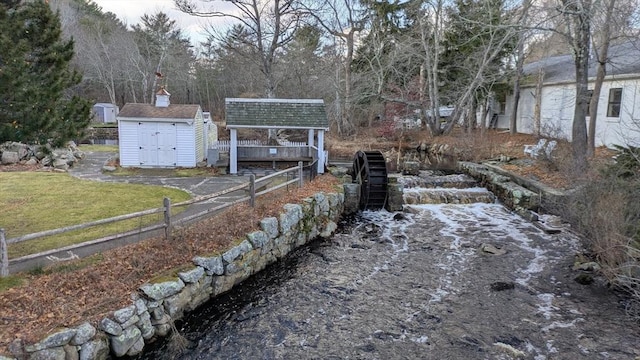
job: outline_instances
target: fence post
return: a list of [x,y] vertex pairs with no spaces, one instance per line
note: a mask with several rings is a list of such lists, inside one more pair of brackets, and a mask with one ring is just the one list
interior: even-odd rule
[[255,175],[251,173],[250,178],[249,189],[250,197],[249,204],[252,208],[255,207],[255,196],[256,198],[255,192],[256,194],[255,187]]
[[8,262],[8,250],[5,235],[5,230],[2,228],[0,228],[0,277],[6,277],[9,275]]
[[299,183],[299,187],[303,187],[304,185],[304,172],[303,163],[304,162],[300,161],[298,163],[298,173]]
[[169,240],[171,235],[171,202],[169,198],[165,197],[163,200],[164,212],[165,234],[165,240]]

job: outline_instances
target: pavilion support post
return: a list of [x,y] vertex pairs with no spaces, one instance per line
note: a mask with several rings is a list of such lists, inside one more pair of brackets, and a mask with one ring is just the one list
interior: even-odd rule
[[308,152],[309,156],[313,156],[312,154],[312,150],[313,150],[315,134],[314,129],[309,129],[308,132],[308,142],[307,140]]
[[318,159],[317,167],[319,175],[324,173],[324,169],[326,158],[325,160],[324,143],[324,134],[325,130],[318,130],[318,144],[317,149],[318,155],[317,159]]
[[229,158],[230,174],[237,174],[238,170],[238,153],[237,144],[238,146],[237,137],[237,129],[232,128],[230,131],[230,141]]

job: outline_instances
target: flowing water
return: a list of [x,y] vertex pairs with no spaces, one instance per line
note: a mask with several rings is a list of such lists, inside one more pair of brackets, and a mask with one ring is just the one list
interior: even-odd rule
[[[580,285],[573,279],[580,273],[571,269],[576,255],[582,251],[579,238],[567,231],[549,235],[493,201],[487,201],[486,191],[472,187],[471,197],[482,194],[480,203],[457,199],[446,204],[426,204],[406,205],[403,213],[366,211],[344,223],[332,239],[304,247],[224,296],[209,302],[178,325],[179,336],[170,341],[161,341],[139,358],[152,359],[544,359],[633,359],[640,355],[640,340],[637,323],[624,313],[624,300],[611,293],[600,279],[589,285]],[[442,191],[441,183],[433,191]]]

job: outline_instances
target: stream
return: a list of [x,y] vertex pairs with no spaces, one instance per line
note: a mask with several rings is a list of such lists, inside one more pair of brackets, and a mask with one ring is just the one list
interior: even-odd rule
[[270,267],[223,296],[210,301],[177,324],[178,335],[157,342],[136,359],[536,359],[636,359],[640,354],[638,322],[625,314],[626,301],[609,290],[602,279],[593,273],[594,282],[585,286],[574,280],[582,271],[572,269],[576,255],[583,251],[580,239],[567,229],[555,234],[548,234],[497,203],[485,189],[472,187],[460,191],[467,195],[461,196],[448,186],[444,192],[440,185],[435,189],[437,196],[416,196],[414,192],[430,192],[421,187],[405,192],[412,199],[403,212],[366,211],[344,220],[335,236],[325,241],[316,241],[295,251],[283,261]]

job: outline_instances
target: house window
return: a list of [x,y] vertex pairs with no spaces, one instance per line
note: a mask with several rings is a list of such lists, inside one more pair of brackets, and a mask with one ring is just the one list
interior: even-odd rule
[[620,117],[621,104],[622,88],[612,88],[609,92],[608,104],[607,113],[607,117]]

